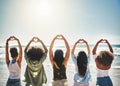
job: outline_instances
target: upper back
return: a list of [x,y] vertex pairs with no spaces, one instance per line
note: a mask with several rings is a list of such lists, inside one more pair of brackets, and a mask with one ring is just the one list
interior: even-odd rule
[[17,62],[13,63],[12,64],[12,60],[9,64],[8,69],[10,74],[9,78],[11,78],[15,79],[20,77],[20,72],[21,70]]
[[63,64],[60,68],[59,66],[59,69],[54,66],[53,67],[54,76],[54,80],[59,80],[68,78],[66,76],[66,68]]

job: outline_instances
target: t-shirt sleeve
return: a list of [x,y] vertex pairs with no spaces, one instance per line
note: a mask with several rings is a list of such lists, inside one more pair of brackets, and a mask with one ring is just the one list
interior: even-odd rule
[[27,55],[27,53],[24,53],[24,55],[27,65],[31,66],[30,63],[30,59]]
[[88,63],[90,63],[90,54],[88,54]]
[[98,55],[96,53],[95,55],[94,53],[93,58],[96,59]]
[[46,54],[45,52],[40,60],[40,63],[43,63],[47,56],[47,52]]
[[27,53],[24,53],[25,60],[27,60]]
[[77,60],[75,55],[73,53],[71,56],[73,61],[76,66],[77,64]]

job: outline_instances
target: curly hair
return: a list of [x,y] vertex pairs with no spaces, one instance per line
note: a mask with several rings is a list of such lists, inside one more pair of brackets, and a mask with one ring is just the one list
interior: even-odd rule
[[84,51],[80,51],[78,54],[77,58],[77,62],[78,70],[80,76],[85,76],[87,68],[87,65],[88,61],[86,53]]
[[29,49],[27,53],[27,57],[31,59],[32,60],[38,60],[39,61],[42,57],[44,53],[42,49],[37,47],[33,47]]
[[113,56],[111,52],[107,51],[100,51],[99,54],[96,59],[98,62],[104,66],[110,66],[113,60]]
[[18,53],[17,48],[10,48],[11,57],[14,58],[18,56]]
[[60,67],[62,66],[62,62],[64,61],[63,52],[63,51],[59,49],[57,50],[56,50],[54,54],[54,58],[53,58],[57,65]]

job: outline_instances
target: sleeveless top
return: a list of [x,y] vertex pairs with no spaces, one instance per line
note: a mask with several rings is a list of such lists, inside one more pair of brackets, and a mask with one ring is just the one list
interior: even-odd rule
[[54,65],[53,68],[53,74],[54,76],[53,80],[58,80],[67,79],[66,74],[66,68],[63,64],[60,68],[61,69],[57,69]]
[[[13,60],[11,61],[10,62],[8,67],[9,73],[9,79],[20,79],[20,75],[21,71],[20,73],[21,70],[17,62],[18,61]],[[13,63],[13,61],[14,61],[14,62]]]

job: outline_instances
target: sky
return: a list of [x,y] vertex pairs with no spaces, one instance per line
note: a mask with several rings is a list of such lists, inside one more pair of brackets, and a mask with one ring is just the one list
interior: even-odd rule
[[45,44],[49,45],[51,41],[57,34],[61,34],[64,35],[67,40],[71,45],[75,43],[77,40],[81,38],[86,40],[90,44],[94,44],[101,38],[109,40],[111,44],[120,44],[120,0],[18,0],[0,0],[0,45],[5,45],[6,39],[13,35],[20,39],[22,45],[26,45],[31,39],[32,37],[36,36],[40,38]]

